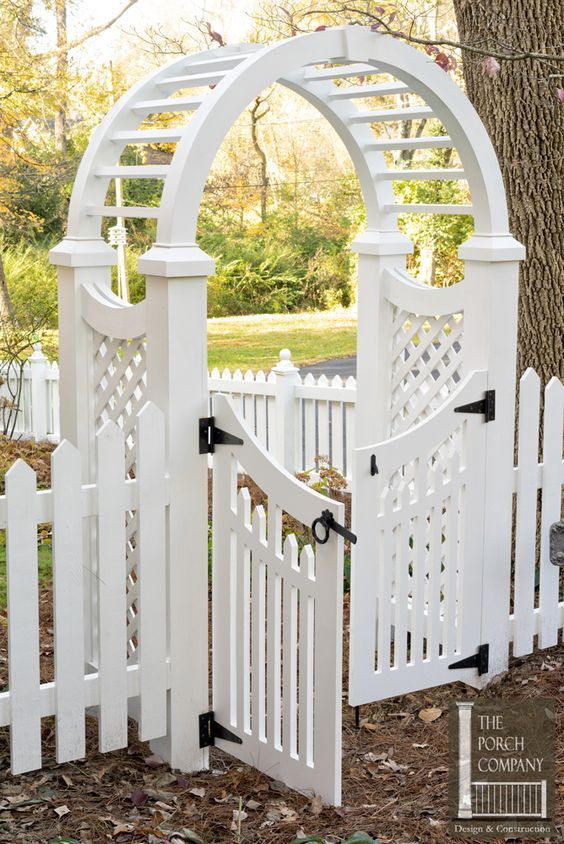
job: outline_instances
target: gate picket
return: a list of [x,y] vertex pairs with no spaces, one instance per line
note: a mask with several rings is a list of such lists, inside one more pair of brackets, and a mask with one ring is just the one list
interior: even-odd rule
[[119,749],[127,745],[127,688],[126,575],[126,553],[124,440],[123,431],[114,423],[108,420],[97,434],[98,498],[98,558],[99,674],[100,711],[99,722],[99,744],[101,753]]
[[51,459],[53,499],[53,593],[56,719],[56,753],[59,764],[85,756],[84,665],[84,638],[80,633],[83,629],[83,568],[81,486],[81,464],[79,451],[67,441],[63,441],[54,453]]
[[11,714],[10,750],[12,775],[19,774],[41,767],[40,673],[39,668],[39,619],[37,534],[36,521],[28,517],[30,502],[35,504],[36,488],[36,474],[23,460],[18,460],[5,475],[7,522],[6,548],[7,559],[8,633],[8,660]]

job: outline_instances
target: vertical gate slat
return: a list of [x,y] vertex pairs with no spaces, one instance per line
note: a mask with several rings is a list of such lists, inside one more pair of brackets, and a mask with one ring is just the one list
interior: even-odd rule
[[552,565],[549,556],[549,532],[551,524],[560,520],[561,510],[561,488],[562,428],[564,397],[564,388],[558,379],[554,376],[545,388],[545,395],[543,437],[543,462],[540,561],[540,589],[539,610],[541,618],[539,637],[539,648],[547,648],[557,644],[559,623],[559,567]]
[[426,498],[427,484],[427,464],[424,457],[418,457],[415,475],[415,489],[417,501],[414,536],[414,568],[412,640],[411,655],[412,662],[419,664],[423,661],[424,655],[425,622],[426,544],[427,506]]
[[[281,662],[282,586],[281,579],[271,568],[267,574],[267,726],[267,732],[269,741],[275,749],[281,750]],[[268,511],[268,540],[270,553],[280,554],[281,518],[280,509],[275,505],[269,504]]]
[[[283,749],[285,754],[293,758],[297,758],[297,589],[292,585],[290,577],[285,577],[283,585],[283,712],[282,716],[283,742]],[[297,570],[298,564],[298,547],[296,537],[292,534],[287,537],[284,544],[284,566],[286,571]]]
[[384,526],[380,536],[380,556],[379,560],[380,578],[377,621],[378,629],[377,639],[378,659],[378,671],[387,672],[390,667],[391,641],[391,610],[392,588],[392,563],[393,529],[390,523],[393,506],[392,497],[390,493],[385,496],[384,505]]
[[[251,603],[252,621],[252,641],[251,645],[252,683],[252,731],[258,740],[264,742],[266,737],[266,704],[265,667],[266,655],[265,639],[266,633],[265,580],[265,563],[255,550],[252,557],[252,599]],[[257,506],[254,513],[253,524],[253,532],[255,539],[255,547],[263,545],[266,541],[266,515],[263,506]]]
[[428,656],[435,662],[439,657],[440,627],[440,600],[441,578],[442,544],[442,501],[441,492],[442,480],[440,468],[430,470],[434,476],[433,486],[434,494],[434,503],[431,511],[430,524],[429,584],[428,601],[429,639]]
[[167,723],[166,612],[166,545],[165,522],[166,515],[164,417],[162,412],[150,401],[139,414],[137,426],[137,462],[139,494],[137,544],[138,548],[139,622],[138,658],[140,677],[140,707],[139,736],[142,741],[158,738],[166,734]]
[[459,519],[458,515],[460,488],[460,459],[457,451],[452,455],[451,466],[451,472],[452,486],[448,504],[446,528],[447,559],[444,632],[445,636],[444,646],[444,652],[452,656],[457,649],[457,571],[460,563],[459,558]]
[[12,775],[19,774],[41,767],[41,745],[38,580],[36,504],[36,474],[23,460],[18,460],[5,475],[7,526],[6,546],[7,558],[8,637],[8,660],[11,719],[10,746]]
[[126,555],[124,438],[122,432],[115,423],[107,421],[98,433],[96,438],[98,477],[98,542],[99,687],[100,707],[99,730],[99,744],[101,752],[116,750],[127,745],[127,668],[126,593]]
[[53,499],[53,591],[56,718],[56,750],[57,762],[61,763],[83,757],[85,753],[84,664],[84,639],[80,633],[83,629],[83,549],[81,495],[81,463],[79,451],[67,441],[63,441],[54,453],[51,459]]
[[540,379],[534,370],[528,369],[521,380],[519,411],[517,502],[515,548],[515,625],[513,649],[514,656],[521,656],[532,652],[535,629],[534,604],[535,598],[535,562],[536,540],[537,498],[536,474],[537,476],[540,399]]
[[[300,760],[311,767],[313,763],[313,703],[314,699],[313,690],[314,664],[314,601],[304,588],[300,596],[299,618],[299,754]],[[300,567],[303,577],[310,582],[314,576],[315,559],[312,548],[308,545],[303,548],[300,557]]]
[[236,474],[231,465],[235,462],[228,451],[218,449],[214,456],[213,485],[214,516],[212,525],[213,533],[212,580],[213,598],[212,602],[213,662],[213,707],[217,700],[228,701],[229,725],[234,728],[236,724],[233,703],[230,693],[236,672],[231,655],[233,640],[231,633],[233,609],[232,602],[232,560],[234,552],[235,537],[230,522],[234,517],[232,511],[232,498],[236,490]]
[[398,534],[396,564],[396,606],[394,648],[394,665],[401,668],[407,664],[407,653],[408,589],[409,541],[409,516],[410,494],[409,487],[405,485],[401,494],[401,508],[404,514],[397,530]]
[[[304,425],[304,431],[303,436],[305,452],[304,457],[304,470],[310,470],[314,467],[317,454],[317,442],[315,412],[315,400],[306,397],[303,401]],[[315,378],[309,373],[304,380],[304,385],[309,386],[315,384]]]
[[251,528],[251,499],[248,489],[242,488],[238,495],[238,518],[240,526],[237,549],[237,572],[236,576],[237,604],[236,662],[237,666],[237,727],[242,732],[250,733],[250,579],[250,550],[243,538]]

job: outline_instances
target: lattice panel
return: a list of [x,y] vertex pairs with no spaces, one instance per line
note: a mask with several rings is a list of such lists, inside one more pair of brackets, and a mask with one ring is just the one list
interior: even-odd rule
[[437,317],[413,314],[394,306],[393,313],[391,391],[391,434],[396,435],[409,429],[440,407],[461,380],[463,359],[463,315],[459,313]]
[[[144,336],[127,341],[94,334],[94,375],[96,386],[94,415],[96,432],[108,419],[116,422],[124,430],[126,469],[128,477],[134,477],[136,469],[136,453],[135,430],[136,417],[144,402],[146,379],[146,349]],[[137,512],[129,511],[126,517],[127,546],[126,550],[127,568],[126,590],[127,594],[128,656],[130,661],[134,660],[137,644],[138,613],[137,552]]]

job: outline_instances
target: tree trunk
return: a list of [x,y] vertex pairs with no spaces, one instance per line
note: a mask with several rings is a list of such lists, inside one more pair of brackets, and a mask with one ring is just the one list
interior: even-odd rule
[[[519,304],[518,374],[528,367],[535,367],[544,383],[554,375],[562,375],[562,348],[564,268],[564,105],[556,98],[556,87],[564,87],[564,78],[549,78],[555,70],[536,60],[501,61],[501,71],[497,78],[490,78],[483,73],[481,62],[469,53],[464,53],[463,66],[468,95],[488,130],[500,163],[507,192],[511,233],[527,247],[527,260],[522,264]],[[489,0],[479,3],[474,0],[453,0],[461,42],[483,45],[499,53],[501,43],[529,51],[553,53],[561,52],[564,29],[564,4],[558,0]]]
[[14,319],[14,311],[13,306],[9,292],[3,264],[2,256],[0,254],[0,322]]
[[260,113],[260,106],[264,104],[264,100],[260,97],[257,97],[251,110],[251,134],[253,145],[260,161],[260,189],[261,219],[263,223],[266,219],[267,215],[268,187],[269,187],[268,168],[268,162],[266,154],[259,142],[257,128],[259,120],[268,112],[269,108],[267,105]]
[[[64,155],[67,149],[67,92],[68,70],[69,63],[68,52],[64,51],[58,56],[56,62],[56,72],[58,105],[54,120],[54,129],[55,147],[60,154]],[[64,47],[67,43],[67,15],[66,0],[55,0],[56,43],[58,48]]]

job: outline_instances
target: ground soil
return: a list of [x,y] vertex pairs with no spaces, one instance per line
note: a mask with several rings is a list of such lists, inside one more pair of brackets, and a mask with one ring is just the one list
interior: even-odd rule
[[[433,842],[443,844],[451,840],[447,827],[448,749],[448,706],[451,699],[484,697],[514,699],[540,696],[555,699],[558,716],[556,823],[564,824],[564,682],[562,678],[564,645],[511,662],[509,672],[480,693],[459,684],[400,697],[362,707],[360,730],[355,727],[354,711],[343,702],[343,807],[323,808],[317,800],[302,796],[213,748],[208,772],[185,775],[174,773],[136,739],[136,725],[131,721],[129,748],[102,756],[96,749],[97,723],[94,717],[87,718],[88,751],[86,759],[61,766],[54,762],[54,719],[44,719],[44,768],[39,772],[13,778],[9,773],[9,729],[0,729],[0,841],[33,844],[70,841],[97,842],[191,842],[250,844],[289,844],[297,837],[315,834],[334,844],[361,830],[383,842]],[[40,599],[41,622],[42,680],[52,679],[52,623],[50,594],[45,590]],[[0,683],[6,684],[6,616],[0,616]],[[442,711],[432,723],[423,722],[418,713],[431,707]],[[233,819],[242,808],[240,831]],[[564,825],[557,839],[564,842]]]

